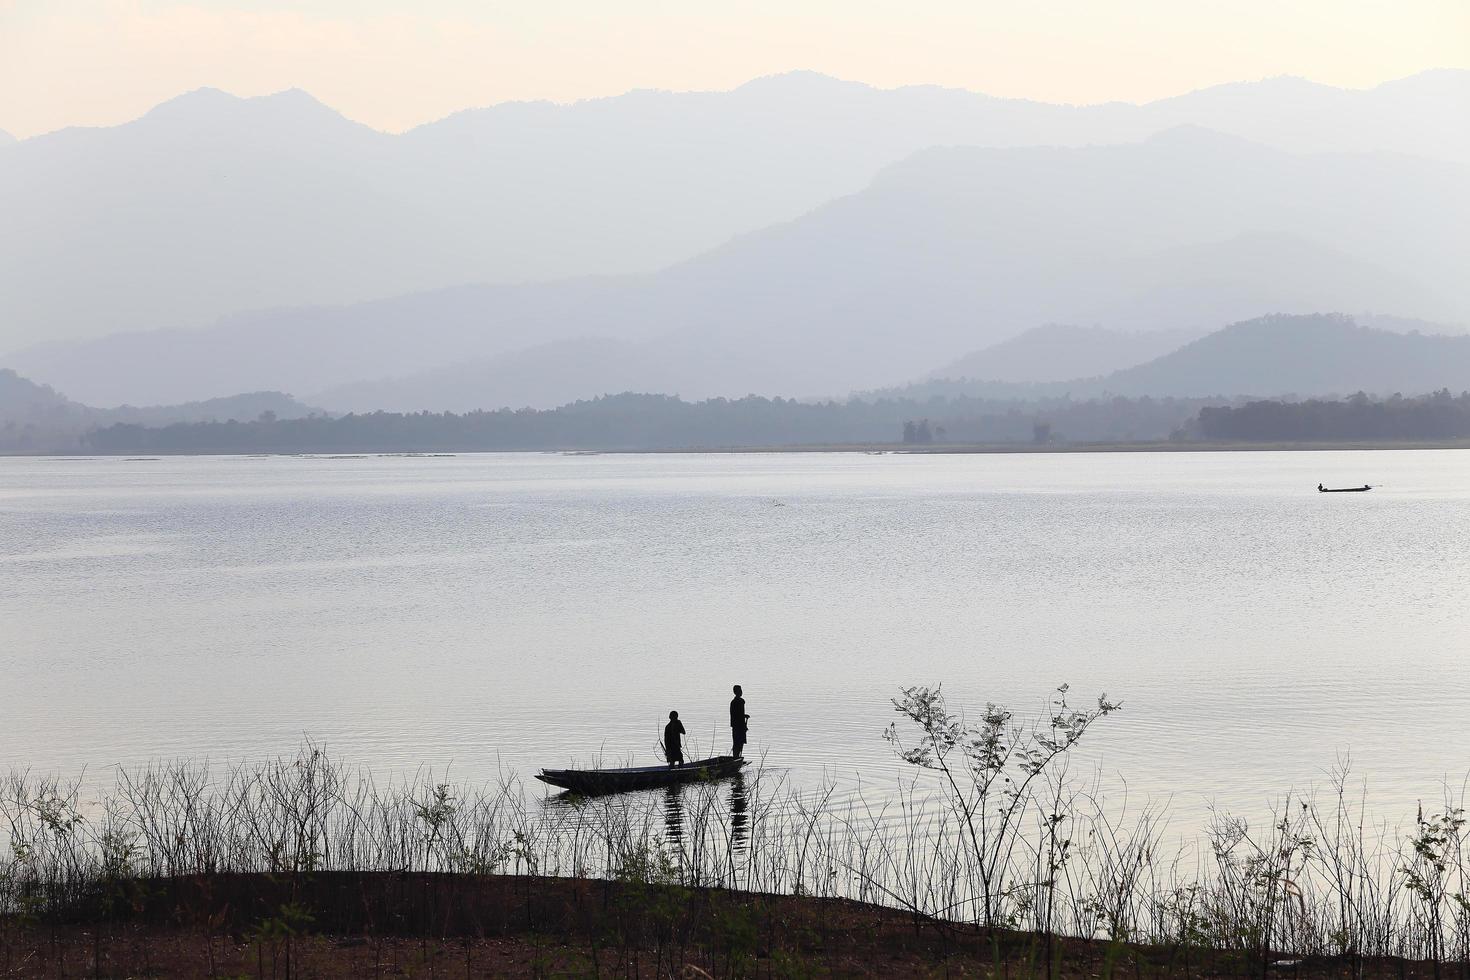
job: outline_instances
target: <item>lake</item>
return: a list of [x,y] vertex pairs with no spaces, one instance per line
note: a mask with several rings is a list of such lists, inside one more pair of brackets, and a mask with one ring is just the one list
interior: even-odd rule
[[[1063,681],[1081,703],[1103,691],[1126,706],[1094,731],[1087,760],[1139,799],[1170,800],[1177,824],[1199,823],[1211,802],[1243,810],[1312,784],[1348,754],[1378,808],[1400,818],[1464,781],[1470,761],[1470,457],[1465,451],[915,455],[812,454],[0,459],[0,762],[72,775],[172,758],[250,759],[293,754],[304,735],[383,774],[430,766],[475,781],[600,757],[651,763],[667,711],[679,709],[698,755],[727,750],[730,685],[743,683],[751,717],[750,749],[800,787],[832,780],[842,792],[883,797],[903,770],[881,737],[900,685],[943,683],[954,704],[977,712],[990,700],[1033,714]],[[1369,494],[1318,495],[1317,483],[1378,486]]]

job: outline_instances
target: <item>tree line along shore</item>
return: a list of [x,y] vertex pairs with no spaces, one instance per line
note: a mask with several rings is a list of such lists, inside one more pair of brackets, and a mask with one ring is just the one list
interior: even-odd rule
[[626,451],[813,448],[895,448],[936,451],[1096,448],[1225,448],[1273,445],[1454,445],[1470,439],[1470,394],[1441,391],[1424,396],[1376,398],[1361,394],[1341,399],[1105,398],[1002,401],[964,397],[813,402],[756,396],[688,402],[673,396],[622,393],[544,410],[525,409],[448,413],[374,413],[280,419],[267,412],[252,420],[205,421],[155,426],[126,422],[54,438],[38,427],[9,425],[0,431],[0,450],[12,453],[167,454],[534,451],[541,450]]

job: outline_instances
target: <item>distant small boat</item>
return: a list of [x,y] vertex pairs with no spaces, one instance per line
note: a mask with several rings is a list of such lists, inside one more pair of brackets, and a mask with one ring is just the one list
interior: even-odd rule
[[688,782],[725,778],[737,774],[748,760],[728,756],[719,756],[678,766],[655,766],[583,770],[572,769],[560,770],[543,769],[535,778],[548,784],[588,795],[610,793],[653,788]]
[[1320,483],[1317,488],[1319,492],[1328,493],[1359,492],[1365,492],[1374,488],[1366,484],[1360,487],[1328,488]]

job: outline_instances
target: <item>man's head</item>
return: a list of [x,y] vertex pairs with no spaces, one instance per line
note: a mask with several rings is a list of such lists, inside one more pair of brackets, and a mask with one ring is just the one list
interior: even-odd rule
[[743,692],[741,686],[737,684],[733,686],[733,691],[736,696],[743,696]]
[[678,712],[675,710],[671,710],[668,717],[672,720],[678,720]]

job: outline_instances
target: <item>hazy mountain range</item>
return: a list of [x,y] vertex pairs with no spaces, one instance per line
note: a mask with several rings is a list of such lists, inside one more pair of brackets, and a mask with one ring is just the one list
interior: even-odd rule
[[[656,271],[865,188],[884,167],[935,146],[1070,146],[1137,141],[1186,122],[1296,152],[1393,152],[1464,164],[1470,160],[1470,71],[1435,71],[1357,92],[1286,78],[1222,86],[1144,105],[1057,106],[932,87],[883,90],[803,72],[761,79],[726,93],[641,92],[566,105],[519,103],[463,112],[400,135],[386,135],[347,120],[301,91],[245,100],[207,89],[180,97],[123,126],[62,131],[6,145],[0,159],[0,321],[6,328],[4,347],[135,329],[195,326],[247,310],[308,304],[345,304],[473,282],[514,282]],[[1370,183],[1356,189],[1368,200],[1378,192]],[[1132,248],[1126,224],[1113,229]]]
[[[1003,344],[973,354],[921,381],[866,393],[863,398],[982,398],[1003,399],[1130,397],[1306,397],[1353,394],[1360,391],[1379,396],[1424,394],[1446,388],[1456,393],[1470,389],[1470,334],[1434,324],[1422,324],[1436,332],[1384,328],[1358,323],[1356,318],[1332,314],[1262,317],[1230,325],[1180,345],[1160,355],[1125,367],[1053,381],[1041,378],[1042,370],[1027,354],[1047,355],[1058,336],[1083,335],[1078,343],[1098,345],[1107,357],[1115,350],[1106,337],[1109,332],[1060,327],[1037,328]],[[1387,318],[1396,328],[1418,322]],[[953,374],[956,364],[970,375]],[[1370,323],[1384,318],[1367,316]]]
[[[339,411],[416,411],[427,407],[458,412],[486,407],[486,393],[493,393],[497,406],[549,408],[594,395],[627,391],[683,393],[694,371],[665,343],[576,338],[398,378],[352,383],[321,391],[313,400]],[[1197,338],[1200,332],[1179,330],[1125,332],[1101,328],[1052,324],[1032,329],[967,355],[930,373],[934,379],[973,379],[1000,382],[996,389],[1009,395],[1018,384],[1068,381],[1141,364]]]
[[[973,395],[988,391],[1012,396],[1032,385],[1058,394],[1075,387],[1092,391],[1104,391],[1110,376],[1164,357],[1207,335],[1202,331],[1165,330],[1129,333],[1098,327],[1050,324],[1030,329],[1004,341],[970,353],[929,373],[927,377],[908,385],[889,388],[887,392]],[[1253,335],[1254,355],[1276,362],[1287,348],[1300,348],[1302,339],[1294,325],[1298,321],[1316,323],[1316,336],[1325,343],[1350,345],[1362,335],[1350,325],[1396,334],[1421,334],[1433,336],[1465,336],[1465,326],[1383,314],[1361,313],[1350,316],[1276,317],[1258,321],[1269,326]],[[1321,386],[1301,374],[1296,380],[1315,393],[1355,390],[1346,379],[1372,372],[1372,365],[1355,364],[1351,370]],[[1276,384],[1272,367],[1263,364],[1263,369],[1231,383],[1244,382],[1243,393]],[[1223,390],[1212,385],[1227,385],[1223,376],[1211,378],[1198,392]],[[1461,381],[1448,376],[1437,383],[1452,387]],[[1282,395],[1299,389],[1290,386],[1276,392]],[[1376,381],[1365,388],[1376,391],[1381,387]],[[1219,332],[1236,336],[1232,326]],[[1392,348],[1395,342],[1385,338],[1382,345]]]
[[1403,334],[1358,325],[1348,318],[1325,316],[1268,317],[1232,325],[1149,362],[1112,373],[1094,385],[1078,389],[1122,395],[1259,396],[1350,394],[1361,391],[1377,395],[1418,395],[1449,387],[1455,394],[1470,388],[1470,336]]
[[[662,344],[598,338],[571,338],[400,377],[348,383],[319,392],[316,398],[336,411],[409,411],[434,410],[462,412],[495,407],[550,408],[601,394],[635,392],[680,394],[688,388],[691,364]],[[487,393],[493,393],[491,405],[486,402]]]
[[1167,329],[1151,331],[1126,332],[1095,326],[1089,327],[1061,324],[1049,324],[1027,330],[1018,335],[970,353],[931,372],[930,377],[936,379],[998,381],[1013,383],[1056,382],[1091,376],[1141,364],[1181,347],[1199,336],[1199,332]]
[[[1440,389],[1463,390],[1470,375],[1470,334],[1387,330],[1362,325],[1343,315],[1265,316],[1230,325],[1192,341],[1178,333],[1153,335],[1149,341],[1179,341],[1177,348],[1122,369],[1059,381],[1038,380],[1048,365],[1062,371],[1064,362],[1051,356],[1068,337],[1076,338],[1078,347],[1094,346],[1104,359],[1144,338],[1124,335],[1118,348],[1107,342],[1112,332],[1098,328],[1044,326],[963,358],[926,380],[858,395],[853,400],[872,402],[899,399],[953,412],[963,410],[967,399],[985,399],[1012,404],[1121,396],[1167,398],[1305,397],[1356,393],[1420,395]],[[41,435],[41,444],[59,449],[88,429],[124,422],[157,426],[175,422],[253,420],[267,411],[280,418],[300,418],[320,411],[278,392],[256,392],[175,406],[100,408],[83,405],[5,369],[0,374],[0,448],[26,445],[16,436],[29,426]],[[649,364],[640,345],[581,340],[547,345],[525,355],[509,355],[497,362],[506,390],[513,390],[518,372],[535,374],[538,360],[564,358],[570,350],[617,371],[645,370]],[[453,368],[423,376],[424,389],[434,383],[458,390]],[[954,368],[975,372],[975,381],[938,376]],[[530,404],[556,395],[550,389],[527,389]],[[658,390],[634,380],[626,389],[615,385],[606,392]],[[470,402],[446,407],[461,413],[484,406]],[[374,402],[371,407],[395,412],[415,409]],[[1075,345],[1064,345],[1067,358]]]
[[[1386,153],[1292,153],[1187,126],[1132,144],[1086,147],[928,149],[886,169],[865,189],[653,274],[508,285],[465,286],[350,306],[270,310],[235,316],[203,329],[136,333],[37,348],[4,358],[3,363],[92,403],[188,401],[239,390],[290,390],[330,409],[337,390],[351,384],[351,404],[430,408],[517,403],[496,386],[509,376],[522,388],[598,394],[641,379],[689,397],[747,394],[827,395],[891,384],[1045,322],[1097,324],[1120,330],[1202,330],[1264,314],[1366,309],[1458,323],[1470,317],[1470,166]],[[591,337],[604,344],[528,351],[542,344]],[[606,341],[643,345],[608,358]],[[360,382],[391,378],[379,394]]]

